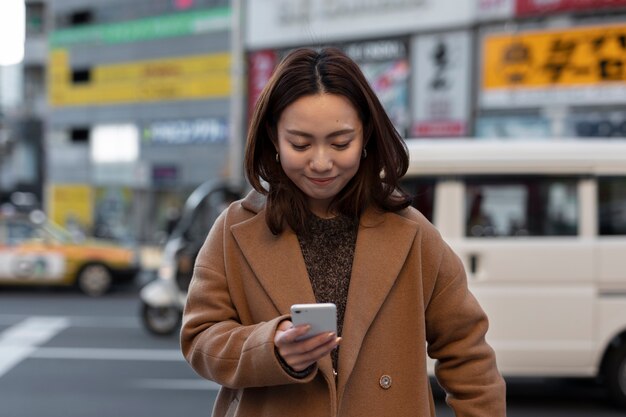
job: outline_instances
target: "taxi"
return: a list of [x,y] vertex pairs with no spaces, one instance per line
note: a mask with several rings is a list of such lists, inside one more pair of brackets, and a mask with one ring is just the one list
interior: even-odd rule
[[22,213],[0,213],[0,285],[46,285],[74,286],[89,296],[100,296],[108,292],[116,282],[131,282],[139,270],[139,259],[137,250],[107,241],[95,239],[85,239],[76,236],[47,219],[42,211],[34,211],[28,214]]

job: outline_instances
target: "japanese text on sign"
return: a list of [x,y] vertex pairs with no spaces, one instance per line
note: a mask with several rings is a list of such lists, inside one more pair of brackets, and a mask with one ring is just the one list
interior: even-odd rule
[[589,27],[564,31],[526,32],[518,35],[500,34],[486,37],[484,43],[483,66],[484,71],[483,86],[486,89],[589,86],[612,82],[626,82],[626,25],[619,26]]

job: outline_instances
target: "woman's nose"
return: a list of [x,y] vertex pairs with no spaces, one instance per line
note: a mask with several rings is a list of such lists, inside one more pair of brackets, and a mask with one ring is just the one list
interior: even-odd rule
[[333,164],[332,159],[330,153],[324,150],[319,150],[314,153],[312,158],[310,162],[310,168],[315,171],[322,172],[327,171],[331,169]]

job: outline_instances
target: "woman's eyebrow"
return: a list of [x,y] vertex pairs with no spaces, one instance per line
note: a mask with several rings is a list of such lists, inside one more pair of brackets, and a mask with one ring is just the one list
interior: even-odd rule
[[[330,138],[339,136],[355,132],[355,129],[349,128],[347,129],[343,129],[336,131],[332,132],[326,136],[326,138]],[[299,136],[301,136],[307,138],[313,138],[314,136],[313,134],[305,132],[295,129],[286,129],[287,132],[294,135]]]

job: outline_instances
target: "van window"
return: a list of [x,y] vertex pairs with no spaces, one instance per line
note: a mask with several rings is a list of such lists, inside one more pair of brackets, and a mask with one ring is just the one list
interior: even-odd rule
[[403,190],[413,197],[412,206],[419,210],[429,221],[433,222],[433,213],[435,189],[436,180],[433,178],[425,178],[413,178],[402,182],[401,186]]
[[577,234],[578,210],[577,178],[527,176],[529,177],[494,177],[466,178],[466,192],[465,196],[466,208],[466,236],[471,237],[534,236],[571,236]]
[[602,177],[598,179],[598,229],[600,235],[626,235],[626,177]]

